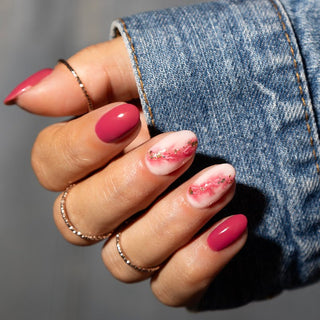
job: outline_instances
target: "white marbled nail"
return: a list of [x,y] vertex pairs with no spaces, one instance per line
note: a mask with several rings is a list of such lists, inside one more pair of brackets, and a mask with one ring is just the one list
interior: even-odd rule
[[158,175],[167,175],[173,172],[179,168],[183,165],[195,154],[198,143],[197,137],[194,133],[190,131],[185,130],[183,131],[175,132],[168,135],[164,138],[158,142],[151,148],[148,151],[146,157],[146,164],[148,168],[153,174]]
[[188,189],[187,198],[189,202],[193,207],[198,208],[205,208],[209,207],[219,200],[230,188],[233,184],[235,180],[235,169],[231,165],[227,164],[222,164],[211,167],[213,168],[207,170],[196,179]]

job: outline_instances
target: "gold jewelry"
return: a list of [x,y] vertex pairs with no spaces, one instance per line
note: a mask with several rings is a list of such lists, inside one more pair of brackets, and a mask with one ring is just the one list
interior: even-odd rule
[[112,234],[112,232],[106,233],[107,234],[95,235],[88,235],[84,234],[75,228],[73,224],[71,222],[67,214],[66,205],[66,200],[67,196],[72,188],[76,185],[75,184],[71,184],[73,185],[68,186],[63,193],[63,194],[60,201],[60,212],[63,219],[65,223],[71,232],[83,239],[85,240],[98,241],[110,238]]
[[159,270],[161,266],[160,265],[151,267],[146,267],[138,266],[132,263],[131,261],[126,255],[121,247],[120,241],[120,237],[121,233],[119,231],[116,236],[116,244],[117,250],[119,254],[126,264],[136,270],[142,272],[146,272],[151,273],[156,271]]
[[84,85],[80,78],[76,72],[68,62],[64,59],[59,59],[58,62],[64,64],[72,74],[74,76],[78,83],[87,100],[88,104],[88,110],[89,112],[95,109],[94,108],[93,102]]

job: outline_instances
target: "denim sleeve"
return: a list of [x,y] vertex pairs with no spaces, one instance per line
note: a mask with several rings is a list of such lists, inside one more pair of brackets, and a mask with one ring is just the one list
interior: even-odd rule
[[134,71],[142,105],[151,133],[189,129],[194,131],[199,139],[198,153],[189,175],[209,165],[222,162],[230,162],[237,169],[237,191],[234,199],[216,218],[236,213],[244,213],[249,219],[249,237],[245,247],[212,283],[198,306],[197,310],[230,308],[278,294],[282,290],[301,286],[318,280],[320,276],[320,149],[319,137],[320,97],[319,65],[320,43],[319,34],[320,4],[318,0],[302,1],[284,0],[282,4],[277,0],[219,0],[191,6],[143,13],[115,21],[112,27],[114,36],[121,35],[126,43]]

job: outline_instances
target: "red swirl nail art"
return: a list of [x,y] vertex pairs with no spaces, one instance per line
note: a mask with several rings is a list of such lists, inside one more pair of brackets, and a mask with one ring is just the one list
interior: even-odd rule
[[222,165],[213,166],[211,169],[207,170],[197,178],[189,188],[187,197],[190,203],[193,207],[199,208],[203,208],[208,207],[219,200],[230,188],[234,184],[235,178],[235,170],[231,165],[227,164],[220,164]]
[[149,150],[146,157],[146,162],[147,166],[152,173],[159,175],[165,175],[170,173],[178,169],[184,164],[195,154],[198,143],[198,141],[194,133],[190,131],[179,131],[166,136],[151,148]]

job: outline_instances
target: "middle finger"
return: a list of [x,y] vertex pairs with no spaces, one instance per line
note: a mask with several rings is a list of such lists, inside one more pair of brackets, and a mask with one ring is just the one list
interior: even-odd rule
[[[102,256],[105,264],[114,276],[120,280],[127,282],[139,281],[150,276],[150,272],[141,272],[141,269],[136,270],[132,266],[147,268],[154,266],[160,265],[165,261],[175,252],[187,244],[204,225],[232,199],[235,189],[235,170],[230,164],[222,164],[210,167],[204,170],[161,199],[149,209],[147,213],[123,230],[117,235],[118,239],[117,246],[115,236],[107,242],[102,251]],[[117,248],[119,244],[123,255],[130,261],[129,266],[122,260]]]
[[124,104],[114,103],[89,113],[79,118],[70,121],[52,125],[42,131],[38,136],[32,151],[32,164],[35,172],[41,184],[50,190],[59,191],[64,189],[70,184],[84,177],[103,166],[111,159],[125,148],[137,135],[140,129],[139,112],[138,108],[130,104]]
[[[182,131],[178,132],[161,134],[142,145],[110,163],[107,167],[78,184],[71,190],[66,201],[66,208],[69,218],[73,223],[76,229],[84,234],[98,235],[112,231],[132,215],[146,208],[176,179],[191,165],[197,146],[197,137],[190,131]],[[58,197],[54,209],[54,215],[57,226],[67,240],[75,244],[84,245],[89,243],[73,234],[68,228],[61,217],[59,203],[62,197]]]

